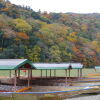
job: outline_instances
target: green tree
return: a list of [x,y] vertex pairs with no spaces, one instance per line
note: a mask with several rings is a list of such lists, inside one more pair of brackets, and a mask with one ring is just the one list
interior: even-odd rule
[[11,23],[12,26],[17,30],[21,32],[27,32],[31,30],[32,29],[31,25],[28,24],[25,20],[18,18],[16,19],[14,19]]
[[60,51],[58,46],[57,45],[53,45],[49,50],[50,61],[53,62],[61,62],[62,61],[61,58],[61,51]]
[[41,51],[41,48],[37,45],[36,45],[31,49],[26,48],[26,52],[28,59],[29,59],[34,62],[39,62],[41,60],[40,57],[41,53],[40,55]]

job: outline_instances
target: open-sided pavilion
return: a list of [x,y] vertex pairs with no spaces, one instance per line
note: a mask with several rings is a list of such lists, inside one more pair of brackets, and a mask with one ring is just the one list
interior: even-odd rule
[[[83,65],[80,63],[33,63],[33,65],[37,70],[41,70],[41,78],[42,76],[42,70],[46,70],[46,78],[48,75],[47,76],[48,72],[47,74],[48,69],[50,72],[50,78],[51,76],[51,72],[53,69],[54,73],[54,77],[56,77],[56,70],[65,70],[66,72],[66,78],[67,76],[70,77],[70,71],[73,69],[77,69],[78,73],[77,71],[78,77],[82,77],[82,71]],[[69,70],[69,75],[67,75],[67,73]]]
[[16,88],[17,81],[17,77],[19,80],[20,76],[20,70],[28,70],[28,79],[27,77],[28,81],[28,87],[30,83],[30,79],[32,75],[32,69],[34,69],[33,65],[32,64],[29,60],[25,59],[0,59],[0,70],[9,70],[10,74],[9,72],[11,78],[11,71],[14,70],[14,87]]
[[[27,70],[28,72],[27,79],[26,77],[28,84],[29,87],[30,85],[30,81],[32,78],[33,77],[34,79],[34,76],[32,76],[32,70],[41,70],[41,77],[39,78],[42,78],[42,71],[44,70],[46,71],[46,75],[45,75],[47,79],[48,74],[47,76],[48,72],[47,74],[48,69],[50,72],[50,77],[52,76],[51,73],[52,69],[54,72],[54,77],[56,77],[56,70],[65,70],[66,72],[66,78],[69,77],[70,77],[70,73],[71,69],[76,69],[78,70],[77,74],[78,72],[78,77],[82,77],[82,71],[83,65],[80,63],[33,63],[30,61],[26,59],[0,59],[0,70],[9,70],[9,75],[11,78],[11,71],[14,70],[14,83],[13,83],[16,90],[17,79],[20,79],[20,70]],[[69,75],[67,75],[67,71],[69,71]]]

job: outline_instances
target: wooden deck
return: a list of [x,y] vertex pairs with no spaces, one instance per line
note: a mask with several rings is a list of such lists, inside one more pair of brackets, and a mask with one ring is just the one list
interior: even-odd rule
[[[76,77],[69,77],[71,78],[67,77],[68,78],[64,77],[46,77],[48,78],[44,77],[40,78],[41,77],[32,77],[30,80],[30,85],[34,85],[45,86],[54,86],[65,85],[69,85],[70,82],[75,82],[81,79],[78,78]],[[13,85],[14,83],[14,77],[11,78],[7,77],[3,78],[5,77],[1,78],[3,77],[0,77],[0,83],[2,84],[6,84]],[[28,78],[26,77],[19,77],[21,78],[17,78],[17,85],[27,85],[28,83]]]

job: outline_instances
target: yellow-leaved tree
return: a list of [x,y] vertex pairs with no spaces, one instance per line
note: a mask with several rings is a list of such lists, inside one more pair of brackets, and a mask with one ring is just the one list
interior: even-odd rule
[[17,30],[21,32],[27,32],[31,30],[32,29],[31,25],[28,24],[25,20],[18,18],[16,19],[14,19],[11,23],[12,26]]

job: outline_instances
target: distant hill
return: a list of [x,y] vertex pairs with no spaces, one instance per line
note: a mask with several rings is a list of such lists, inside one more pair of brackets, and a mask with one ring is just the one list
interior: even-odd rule
[[86,16],[97,18],[100,18],[100,13],[79,13],[67,12],[69,13],[65,13],[71,15],[72,14],[76,14]]
[[96,18],[100,18],[100,13],[90,13],[92,14],[87,14],[85,15],[90,16]]
[[86,67],[92,67],[96,65],[100,65],[100,17],[100,13],[83,14],[71,13],[52,13],[42,12],[40,11],[36,12],[29,7],[27,6],[23,6],[12,4],[7,0],[0,0],[0,58],[26,58],[31,60],[34,62],[68,62],[70,61],[75,62],[79,62],[83,63]]

